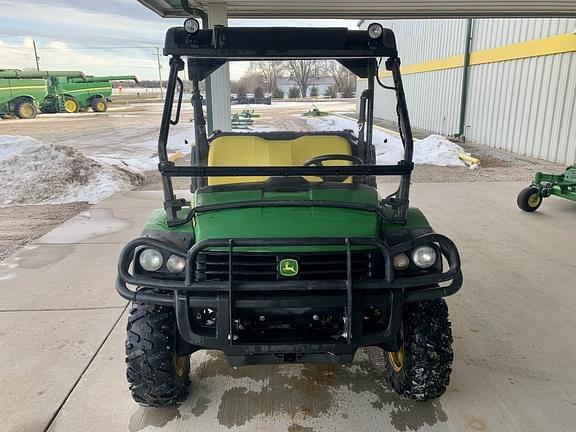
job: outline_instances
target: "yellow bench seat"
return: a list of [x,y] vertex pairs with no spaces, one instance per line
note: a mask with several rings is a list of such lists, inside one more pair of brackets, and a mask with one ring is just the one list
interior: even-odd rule
[[[254,135],[242,134],[240,135],[224,135],[214,138],[210,144],[208,158],[208,166],[212,167],[223,166],[239,167],[248,166],[303,166],[306,161],[317,156],[332,154],[352,155],[351,143],[344,136],[332,135],[305,135],[292,139],[268,139]],[[209,177],[208,185],[234,184],[252,182],[262,182],[268,180],[267,176],[247,177],[234,176],[230,177]],[[350,166],[350,161],[326,161],[323,165],[342,166]],[[305,177],[309,181],[321,181],[319,177]]]

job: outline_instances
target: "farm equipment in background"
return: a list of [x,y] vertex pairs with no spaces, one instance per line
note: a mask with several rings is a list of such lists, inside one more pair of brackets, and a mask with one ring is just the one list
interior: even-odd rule
[[49,113],[61,112],[74,113],[91,108],[95,112],[105,112],[112,93],[112,81],[118,81],[131,80],[138,82],[137,78],[132,75],[106,76],[68,76],[63,75],[49,78],[49,94],[42,104],[41,107],[42,112]]
[[254,110],[247,107],[247,108],[238,113],[233,114],[231,120],[233,129],[247,129],[254,124],[254,119],[262,116],[254,112]]
[[263,97],[247,96],[238,96],[234,98],[231,98],[231,103],[234,104],[258,104],[271,105],[272,97],[270,96]]
[[313,107],[303,114],[302,115],[306,117],[316,117],[325,116],[329,114],[330,113],[324,112],[323,112],[315,105],[313,105]]
[[31,119],[36,117],[38,111],[45,113],[57,113],[61,112],[74,113],[91,108],[95,112],[103,112],[107,110],[107,104],[112,93],[112,81],[132,80],[138,82],[134,75],[102,76],[85,75],[82,71],[24,71],[16,69],[0,70],[0,116],[13,116],[23,119]]
[[65,75],[83,77],[84,73],[76,71],[23,71],[16,69],[5,69],[0,71],[0,117],[6,117],[13,116],[22,119],[32,119],[36,117],[41,104],[49,94],[48,79],[54,76]]
[[536,173],[534,180],[531,185],[520,192],[517,198],[517,203],[520,208],[527,212],[532,212],[538,209],[542,203],[543,199],[553,195],[576,202],[576,165],[572,165],[567,167],[564,173],[558,175],[539,172]]

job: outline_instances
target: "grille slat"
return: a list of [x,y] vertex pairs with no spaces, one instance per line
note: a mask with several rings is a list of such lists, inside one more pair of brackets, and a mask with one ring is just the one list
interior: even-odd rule
[[[333,280],[346,278],[346,252],[337,253],[289,253],[285,254],[263,253],[233,253],[233,279],[240,281],[256,280],[261,281],[272,281],[284,279],[278,272],[278,263],[283,259],[289,258],[298,260],[299,266],[299,272],[295,279],[306,280]],[[228,281],[229,270],[228,261],[228,252],[204,252],[197,255],[195,276],[196,280],[201,281],[211,280],[218,281]],[[383,259],[380,253],[364,252],[352,252],[352,274],[354,279],[366,279],[383,276]]]

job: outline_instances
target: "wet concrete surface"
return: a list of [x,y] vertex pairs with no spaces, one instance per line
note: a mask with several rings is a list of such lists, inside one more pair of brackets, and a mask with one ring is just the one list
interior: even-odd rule
[[[574,224],[576,204],[553,198],[546,200],[537,214],[526,214],[516,208],[515,198],[524,183],[415,184],[411,203],[423,209],[438,232],[446,234],[456,242],[462,254],[465,283],[462,291],[448,300],[453,325],[455,360],[451,386],[441,399],[423,403],[399,399],[384,380],[382,352],[376,348],[360,349],[352,365],[292,365],[231,368],[220,352],[202,351],[192,355],[190,396],[178,407],[166,409],[141,408],[131,400],[125,379],[124,346],[126,318],[122,302],[112,303],[118,298],[112,288],[119,240],[133,228],[113,224],[114,234],[103,228],[98,218],[76,226],[84,232],[98,233],[87,241],[80,233],[71,239],[71,231],[52,232],[50,243],[37,243],[16,253],[0,271],[0,290],[3,296],[10,291],[19,292],[0,299],[1,308],[0,362],[9,366],[0,370],[0,382],[9,392],[2,402],[9,415],[3,415],[2,430],[19,431],[55,431],[234,431],[315,432],[336,431],[571,431],[576,417],[576,355],[573,275],[576,269],[570,250],[576,239]],[[110,209],[113,215],[135,223],[140,218],[133,213],[148,211],[159,203],[153,192],[133,192],[125,197],[115,196],[98,208]],[[35,351],[20,340],[29,340],[38,345],[41,355],[34,360],[50,366],[48,373],[38,362],[28,368],[25,362]],[[93,309],[83,312],[67,284],[86,288],[82,298]],[[61,312],[20,311],[32,297],[34,308],[62,308]],[[40,313],[55,313],[63,324],[55,325],[38,319]],[[79,333],[90,350],[79,348]],[[46,295],[33,296],[34,287]],[[63,351],[52,355],[54,346]],[[77,321],[86,312],[86,321]]]

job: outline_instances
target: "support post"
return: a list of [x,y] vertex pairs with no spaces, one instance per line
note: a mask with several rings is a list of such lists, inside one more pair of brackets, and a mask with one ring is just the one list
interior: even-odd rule
[[162,72],[162,67],[160,57],[160,49],[156,46],[156,51],[157,61],[159,80],[160,92],[161,100],[164,100],[163,91]]
[[[211,104],[212,110],[208,113],[209,119],[209,125],[213,128],[209,132],[216,130],[226,131],[231,130],[230,84],[230,76],[228,62],[211,75],[211,79],[209,89],[207,85],[207,97]],[[227,11],[227,3],[213,3],[211,2],[207,4],[208,22],[210,28],[220,25],[227,26],[228,22]]]
[[39,65],[39,61],[40,57],[38,56],[37,47],[35,40],[33,40],[33,45],[35,60],[36,66],[36,70],[39,71],[40,71]]
[[465,48],[463,68],[461,96],[460,106],[459,127],[457,135],[459,137],[464,137],[465,123],[467,103],[468,89],[469,75],[470,59],[473,25],[473,19],[467,19]]

